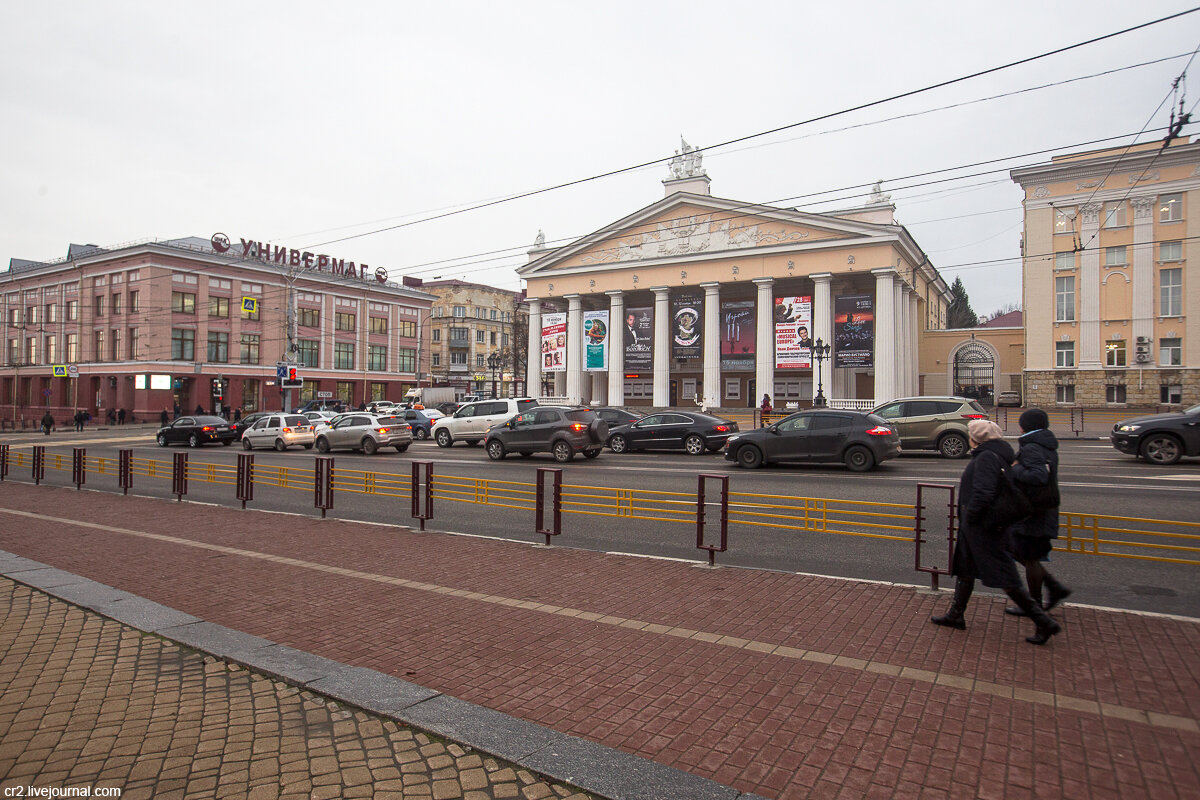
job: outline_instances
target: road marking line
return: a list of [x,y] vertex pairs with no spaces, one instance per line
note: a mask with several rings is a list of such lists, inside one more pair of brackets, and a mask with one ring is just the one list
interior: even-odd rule
[[[0,508],[1,513],[137,537],[225,554],[284,564],[305,569],[439,594],[451,594],[471,601],[526,609],[535,612],[576,618],[608,626],[630,628],[656,635],[671,635],[721,646],[824,664],[840,668],[897,676],[920,682],[940,685],[950,690],[982,693],[1096,715],[1138,721],[1152,726],[1200,733],[1200,720],[1123,706],[1104,704],[1067,695],[1039,692],[980,680],[974,677],[946,674],[880,662],[857,659],[816,651],[808,651],[776,644],[681,628],[669,628],[653,623],[491,595],[484,595],[468,590],[414,581],[397,577],[351,570],[335,566],[170,536],[30,512]],[[19,581],[19,575],[10,577]]]

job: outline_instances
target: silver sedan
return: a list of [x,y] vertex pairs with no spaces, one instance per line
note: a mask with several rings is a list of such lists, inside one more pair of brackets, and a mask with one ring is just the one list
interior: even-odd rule
[[242,436],[242,445],[245,450],[251,450],[255,447],[273,447],[279,452],[298,445],[310,450],[314,446],[315,435],[311,421],[306,416],[295,414],[273,414],[257,420],[250,428],[245,430]]

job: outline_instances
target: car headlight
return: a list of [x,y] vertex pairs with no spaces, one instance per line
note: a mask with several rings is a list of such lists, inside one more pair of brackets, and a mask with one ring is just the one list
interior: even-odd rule
[[1134,432],[1140,429],[1141,426],[1136,424],[1125,424],[1118,427],[1118,431],[1123,432]]

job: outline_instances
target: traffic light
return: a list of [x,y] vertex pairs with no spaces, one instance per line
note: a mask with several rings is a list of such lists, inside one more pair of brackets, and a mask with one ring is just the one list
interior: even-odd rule
[[218,407],[223,404],[225,385],[225,381],[218,378],[213,378],[211,382],[211,391],[214,402]]
[[279,387],[282,389],[301,388],[303,385],[303,380],[298,371],[297,367],[293,366],[287,366],[283,376],[279,382]]

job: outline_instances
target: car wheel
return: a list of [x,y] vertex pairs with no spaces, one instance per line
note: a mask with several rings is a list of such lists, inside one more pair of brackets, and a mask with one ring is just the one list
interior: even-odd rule
[[252,450],[253,446],[249,439],[243,438],[242,441],[242,446],[244,450],[248,451]]
[[487,443],[486,450],[489,458],[493,460],[501,460],[506,456],[505,448],[502,442],[497,439],[493,439]]
[[599,448],[594,449],[590,449],[582,451],[585,458],[589,459],[593,459],[599,456],[601,452]]
[[435,437],[437,445],[441,447],[447,447],[451,446],[452,442],[451,436],[448,430],[444,429],[439,429]]
[[277,439],[274,443],[274,447],[276,451],[282,452],[286,450],[287,446],[282,439]]
[[396,451],[402,453],[407,451],[409,447],[409,444],[402,444],[400,445],[395,445]]
[[414,431],[414,435],[417,440],[424,440],[428,438],[428,433],[424,428],[418,428]]
[[946,458],[955,459],[965,457],[969,451],[968,441],[962,434],[956,433],[950,433],[943,436],[938,442],[938,450],[941,455]]
[[1175,464],[1181,459],[1182,451],[1179,441],[1172,436],[1165,434],[1156,434],[1147,438],[1141,446],[1141,454],[1144,459],[1152,463],[1166,466]]
[[552,445],[552,451],[555,461],[559,463],[566,463],[570,461],[574,458],[574,450],[568,442],[561,440]]
[[156,439],[158,446],[163,447],[167,447],[168,443],[166,438],[164,434],[158,434]]
[[705,447],[703,438],[697,435],[689,435],[684,442],[684,448],[689,455],[702,455],[705,451]]
[[856,445],[849,448],[844,455],[844,462],[849,470],[856,472],[865,472],[871,470],[874,466],[874,458],[870,450],[860,445]]
[[330,445],[327,439],[323,437],[321,437],[316,440],[316,449],[321,453],[326,453],[330,452]]
[[612,451],[619,454],[628,452],[628,443],[624,436],[619,434],[611,437],[609,441],[609,446]]
[[198,436],[195,434],[191,434],[188,440],[188,446],[192,448],[197,448],[200,443]]
[[361,443],[361,449],[364,454],[369,456],[375,454],[378,448],[378,443],[373,439],[369,437],[364,437]]
[[763,465],[764,461],[762,452],[756,446],[750,445],[746,445],[737,450],[736,454],[736,462],[743,467],[750,469],[757,468]]

